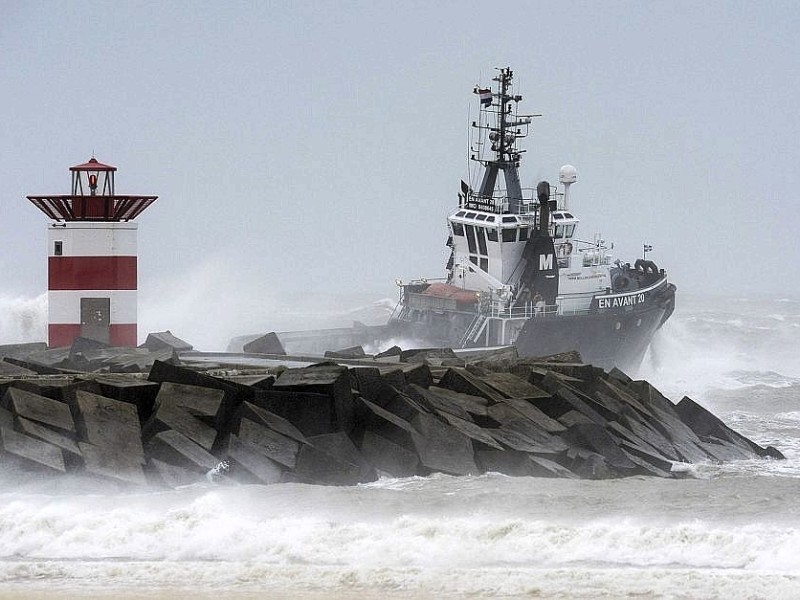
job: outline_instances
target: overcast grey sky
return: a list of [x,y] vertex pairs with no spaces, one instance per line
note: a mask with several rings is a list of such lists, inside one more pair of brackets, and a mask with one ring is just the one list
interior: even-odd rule
[[117,192],[157,194],[160,199],[139,218],[139,283],[142,296],[152,303],[155,289],[176,293],[200,283],[229,299],[306,290],[342,292],[354,287],[384,297],[395,295],[394,278],[442,275],[445,259],[445,217],[455,202],[459,179],[466,175],[468,119],[478,105],[471,86],[488,80],[496,65],[514,68],[526,111],[541,113],[521,169],[525,186],[546,178],[555,183],[561,164],[574,163],[580,176],[571,196],[586,238],[601,231],[621,258],[633,261],[646,241],[656,248],[651,258],[669,270],[680,291],[791,294],[800,292],[800,249],[797,245],[800,119],[800,7],[798,2],[151,2],[0,2],[0,295],[38,296],[46,287],[46,218],[23,198],[28,194],[69,192],[68,168],[92,156],[117,166]]

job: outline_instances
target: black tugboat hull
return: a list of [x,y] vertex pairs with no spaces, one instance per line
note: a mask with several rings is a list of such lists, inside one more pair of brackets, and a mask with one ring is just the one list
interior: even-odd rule
[[672,285],[660,302],[623,312],[613,313],[594,313],[571,316],[560,316],[552,318],[532,318],[525,323],[515,343],[520,356],[543,356],[577,350],[585,362],[607,369],[615,367],[631,370],[638,368],[655,333],[670,316],[674,308],[674,286]]

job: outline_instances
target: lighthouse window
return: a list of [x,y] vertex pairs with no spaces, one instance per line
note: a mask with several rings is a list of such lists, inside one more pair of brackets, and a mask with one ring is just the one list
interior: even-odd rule
[[483,227],[475,227],[479,249],[480,250],[479,254],[484,255],[488,255],[484,231],[485,231]]
[[465,235],[464,234],[463,228],[462,224],[458,223],[452,223],[452,227],[454,235],[461,236]]
[[502,238],[503,242],[516,242],[516,229],[510,228],[508,229],[503,229]]
[[62,256],[63,252],[63,242],[61,241],[55,241],[54,244],[54,255],[57,256]]
[[493,242],[497,242],[498,238],[497,229],[491,228],[493,229],[487,229],[487,237],[489,241]]
[[469,225],[465,225],[465,229],[469,250],[470,253],[477,253],[477,247],[475,239],[474,227]]
[[519,241],[527,241],[528,237],[528,228],[526,227],[522,227],[519,231]]

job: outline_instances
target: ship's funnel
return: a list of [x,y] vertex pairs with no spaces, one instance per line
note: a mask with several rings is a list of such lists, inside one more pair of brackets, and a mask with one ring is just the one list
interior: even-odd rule
[[537,186],[537,196],[540,204],[539,213],[539,223],[538,232],[543,235],[548,235],[550,216],[550,208],[549,204],[550,192],[550,184],[546,181],[540,181]]

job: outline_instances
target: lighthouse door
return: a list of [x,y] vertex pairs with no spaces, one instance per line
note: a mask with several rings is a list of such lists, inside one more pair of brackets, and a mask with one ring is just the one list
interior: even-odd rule
[[109,343],[110,313],[110,298],[81,298],[81,336],[99,341],[105,343]]

